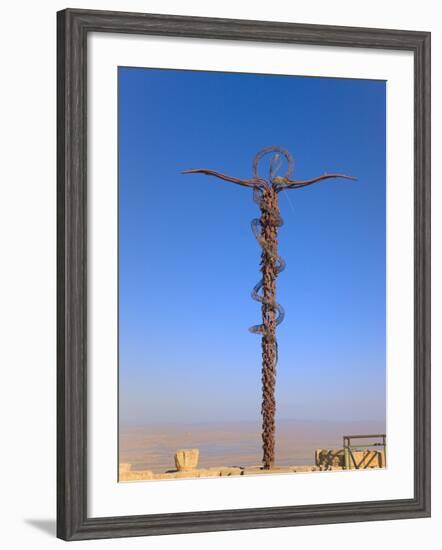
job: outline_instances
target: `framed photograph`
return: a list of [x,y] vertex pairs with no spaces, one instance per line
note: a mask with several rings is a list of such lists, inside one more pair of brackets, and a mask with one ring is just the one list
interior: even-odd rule
[[73,540],[425,517],[430,515],[430,33],[424,32],[67,9],[58,13],[58,537]]

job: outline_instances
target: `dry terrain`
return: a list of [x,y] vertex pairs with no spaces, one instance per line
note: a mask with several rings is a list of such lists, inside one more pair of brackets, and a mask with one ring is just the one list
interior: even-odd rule
[[[120,463],[129,463],[132,470],[149,470],[155,473],[160,473],[175,469],[174,454],[179,448],[198,448],[200,452],[198,468],[207,469],[221,466],[226,467],[240,467],[245,468],[259,465],[261,460],[260,422],[232,422],[230,423],[199,423],[175,425],[149,425],[137,427],[122,427],[120,432],[119,451]],[[380,422],[307,422],[284,420],[277,422],[276,466],[314,465],[316,449],[342,447],[342,435],[385,432],[385,425]]]

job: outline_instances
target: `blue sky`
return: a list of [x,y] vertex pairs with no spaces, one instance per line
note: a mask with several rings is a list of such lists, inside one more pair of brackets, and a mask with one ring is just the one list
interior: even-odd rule
[[359,181],[331,180],[279,194],[284,225],[279,234],[279,252],[288,264],[278,279],[278,298],[287,315],[278,329],[279,357],[277,384],[277,417],[307,420],[384,420],[385,408],[385,82],[378,81],[127,68],[119,68],[119,339],[120,419],[123,424],[136,425],[161,422],[255,420],[260,418],[261,386],[260,338],[248,332],[248,327],[260,322],[260,307],[249,295],[259,277],[260,250],[250,230],[250,220],[260,215],[250,190],[206,176],[180,174],[182,169],[206,167],[243,178],[251,177],[251,163],[257,150],[276,143],[290,150],[295,159],[295,179],[306,179],[327,172],[344,172],[357,177]]

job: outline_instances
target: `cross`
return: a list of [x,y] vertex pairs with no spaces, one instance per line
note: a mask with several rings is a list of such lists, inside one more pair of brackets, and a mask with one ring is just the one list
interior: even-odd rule
[[[324,180],[336,178],[355,180],[356,178],[339,173],[325,174],[309,180],[292,180],[294,161],[292,155],[284,148],[277,146],[270,146],[259,151],[253,161],[253,179],[242,179],[230,176],[208,169],[191,169],[183,171],[184,174],[204,174],[253,189],[253,198],[260,208],[261,216],[252,220],[251,224],[252,230],[262,250],[260,264],[262,277],[252,290],[252,298],[261,304],[262,324],[252,326],[249,330],[253,333],[261,335],[262,359],[262,413],[263,469],[269,469],[273,467],[275,459],[275,419],[276,403],[275,399],[276,367],[278,359],[278,346],[276,336],[276,328],[284,319],[284,311],[281,305],[276,302],[276,278],[285,267],[285,263],[278,253],[278,228],[283,224],[278,203],[278,195],[282,190],[303,188]],[[267,178],[260,177],[258,168],[263,157],[272,154],[269,163],[269,173]],[[285,177],[277,175],[285,159],[287,166]]]

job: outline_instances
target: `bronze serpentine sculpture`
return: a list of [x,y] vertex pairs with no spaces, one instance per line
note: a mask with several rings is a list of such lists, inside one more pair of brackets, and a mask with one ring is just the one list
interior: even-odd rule
[[[285,263],[278,253],[278,230],[283,224],[277,197],[282,190],[302,188],[327,179],[338,178],[354,180],[357,178],[338,173],[325,174],[309,180],[291,180],[294,169],[294,161],[292,155],[284,148],[277,146],[270,146],[259,151],[253,160],[253,179],[242,179],[230,176],[208,169],[192,169],[183,171],[184,175],[198,173],[208,175],[252,189],[254,202],[260,207],[261,216],[252,220],[251,225],[254,235],[261,247],[261,260],[260,265],[262,277],[252,290],[252,298],[261,303],[262,323],[249,328],[252,333],[261,335],[262,359],[262,405],[261,409],[262,419],[263,465],[264,469],[270,469],[275,463],[275,418],[276,406],[275,397],[276,369],[278,358],[278,346],[276,336],[276,328],[284,318],[284,308],[276,302],[276,279],[285,267]],[[263,178],[259,173],[260,160],[271,153],[268,178]],[[288,164],[285,176],[277,176],[284,161]]]

